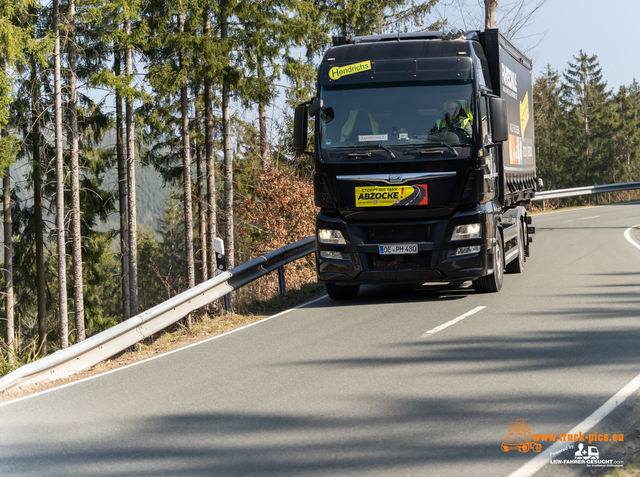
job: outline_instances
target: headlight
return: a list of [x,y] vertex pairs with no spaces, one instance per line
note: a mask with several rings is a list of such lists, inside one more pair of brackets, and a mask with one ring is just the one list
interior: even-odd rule
[[341,232],[342,231],[337,230],[319,229],[317,233],[318,237],[318,242],[326,244],[337,244],[346,245],[346,242]]
[[480,238],[481,236],[481,224],[477,223],[475,224],[471,224],[459,225],[454,228],[451,240],[462,240]]

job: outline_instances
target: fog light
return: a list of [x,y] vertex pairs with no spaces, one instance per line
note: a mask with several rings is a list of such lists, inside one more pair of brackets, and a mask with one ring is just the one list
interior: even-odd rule
[[457,256],[470,254],[479,253],[481,249],[481,246],[470,246],[468,247],[461,247],[457,248],[456,254]]
[[451,240],[462,240],[480,238],[481,236],[481,224],[477,223],[475,224],[471,224],[459,225],[455,227],[452,235]]
[[317,233],[318,237],[318,241],[321,243],[330,244],[339,244],[346,245],[346,242],[340,230],[319,229]]
[[333,251],[321,251],[319,255],[323,258],[330,259],[343,259],[342,254],[341,252]]

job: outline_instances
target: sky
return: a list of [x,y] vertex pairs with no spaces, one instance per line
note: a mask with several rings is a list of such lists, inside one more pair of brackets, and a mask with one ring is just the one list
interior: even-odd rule
[[636,40],[636,29],[640,26],[634,24],[640,17],[640,0],[548,0],[535,17],[529,28],[530,33],[547,33],[531,55],[534,60],[534,76],[539,76],[549,63],[553,69],[561,72],[566,70],[568,62],[582,50],[589,55],[597,55],[602,70],[603,78],[608,83],[608,89],[618,92],[620,86],[631,84],[635,77],[640,83],[640,55]]

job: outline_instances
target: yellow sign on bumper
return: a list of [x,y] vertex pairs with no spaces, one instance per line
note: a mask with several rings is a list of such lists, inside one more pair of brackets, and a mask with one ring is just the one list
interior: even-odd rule
[[416,205],[427,205],[427,189],[426,185],[420,185],[418,186],[401,186],[379,187],[355,187],[355,197],[356,207],[380,207]]

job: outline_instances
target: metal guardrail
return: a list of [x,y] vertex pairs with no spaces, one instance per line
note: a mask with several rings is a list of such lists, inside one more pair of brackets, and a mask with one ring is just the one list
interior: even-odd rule
[[640,189],[640,182],[631,182],[629,183],[624,183],[604,185],[573,188],[547,191],[543,192],[537,192],[532,200],[543,200],[570,197],[584,195],[588,195],[619,191]]
[[[81,342],[26,365],[0,378],[0,392],[19,386],[23,386],[63,378],[94,365],[108,358],[176,322],[188,314],[263,276],[315,251],[315,237],[311,236],[266,254],[219,275],[115,326],[93,336]],[[283,273],[279,273],[281,294],[285,287]]]

